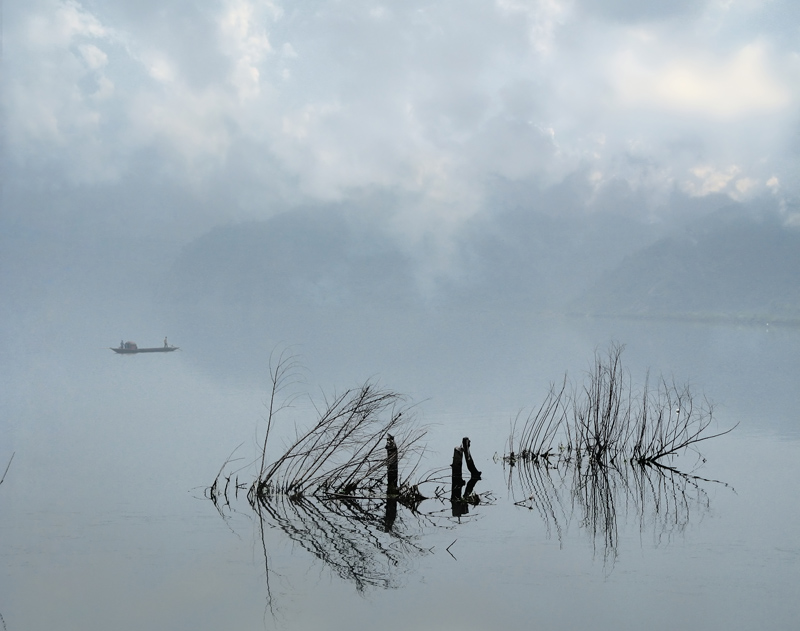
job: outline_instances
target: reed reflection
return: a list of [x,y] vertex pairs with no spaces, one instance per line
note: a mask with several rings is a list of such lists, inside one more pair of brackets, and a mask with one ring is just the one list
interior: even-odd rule
[[605,466],[590,459],[561,456],[550,461],[519,459],[508,469],[508,484],[517,505],[536,512],[544,523],[548,536],[555,536],[563,546],[570,524],[576,523],[591,536],[595,552],[601,554],[605,562],[614,562],[618,554],[621,524],[636,523],[641,536],[649,530],[654,544],[658,545],[685,530],[691,521],[699,521],[710,509],[709,485],[719,485],[727,487],[726,483],[679,471],[673,467],[630,461],[614,466]]
[[[294,542],[322,563],[341,579],[352,582],[359,592],[372,587],[385,589],[397,586],[397,576],[413,558],[427,554],[429,550],[420,544],[420,515],[409,511],[397,515],[397,506],[391,507],[392,501],[382,498],[342,498],[324,501],[313,498],[292,498],[285,496],[259,498],[254,508],[262,522],[279,528]],[[391,528],[385,527],[391,518]]]

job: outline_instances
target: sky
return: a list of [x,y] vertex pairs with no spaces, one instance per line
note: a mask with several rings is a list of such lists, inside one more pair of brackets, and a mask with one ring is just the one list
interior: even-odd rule
[[798,173],[800,146],[800,5],[790,0],[578,0],[410,1],[150,0],[10,0],[3,6],[4,230],[93,234],[164,235],[187,242],[216,225],[266,218],[304,204],[363,204],[395,236],[443,252],[464,222],[493,211],[500,191],[523,190],[553,214],[565,211],[547,191],[575,187],[578,207],[588,212],[623,207],[653,222],[695,199],[773,200],[787,223],[800,223]]

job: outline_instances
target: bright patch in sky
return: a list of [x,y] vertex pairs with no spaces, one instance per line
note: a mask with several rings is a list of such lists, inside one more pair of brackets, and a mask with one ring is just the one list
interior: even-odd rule
[[661,110],[712,117],[732,118],[753,113],[768,112],[785,108],[791,104],[791,90],[774,77],[766,54],[759,45],[747,45],[728,59],[709,59],[686,57],[675,60],[662,58],[650,65],[643,63],[635,52],[626,52],[620,60],[617,87],[623,103],[628,106],[643,106]]

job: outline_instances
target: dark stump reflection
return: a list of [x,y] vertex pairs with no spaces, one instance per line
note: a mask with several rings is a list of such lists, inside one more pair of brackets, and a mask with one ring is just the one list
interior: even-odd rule
[[[463,437],[461,445],[454,449],[453,458],[451,466],[451,491],[450,500],[452,512],[452,516],[459,519],[463,516],[468,514],[470,505],[476,505],[480,503],[480,496],[474,492],[477,482],[481,480],[481,473],[475,466],[471,454],[470,447],[471,443],[469,437]],[[462,475],[464,460],[470,472],[470,478],[466,485]]]

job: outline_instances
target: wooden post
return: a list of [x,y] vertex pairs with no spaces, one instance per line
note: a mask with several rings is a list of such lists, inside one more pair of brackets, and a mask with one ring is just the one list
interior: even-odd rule
[[467,505],[462,499],[462,489],[465,483],[462,477],[463,446],[458,446],[454,448],[453,458],[451,467],[452,471],[451,482],[451,495],[450,499],[451,503],[452,513],[453,517],[459,517],[467,512]]
[[387,495],[392,496],[397,495],[399,491],[398,484],[398,450],[392,435],[387,434],[386,444],[387,458]]
[[478,502],[478,496],[472,496],[473,491],[477,483],[480,479],[480,476],[472,476],[468,482],[464,491],[463,498],[466,502],[477,504]]
[[399,492],[398,483],[398,450],[393,435],[387,434],[386,444],[387,458],[387,500],[384,521],[384,532],[391,532],[397,515],[397,497]]
[[462,446],[467,466],[472,478],[480,479],[481,475],[481,471],[477,470],[470,453],[470,447],[471,441],[467,436],[462,439]]
[[465,483],[462,476],[462,470],[463,448],[460,446],[456,446],[454,450],[452,464],[451,463],[452,475],[452,484],[453,488],[457,487],[460,489]]
[[395,496],[389,496],[386,502],[384,520],[384,532],[391,532],[397,516],[397,509],[398,501]]

